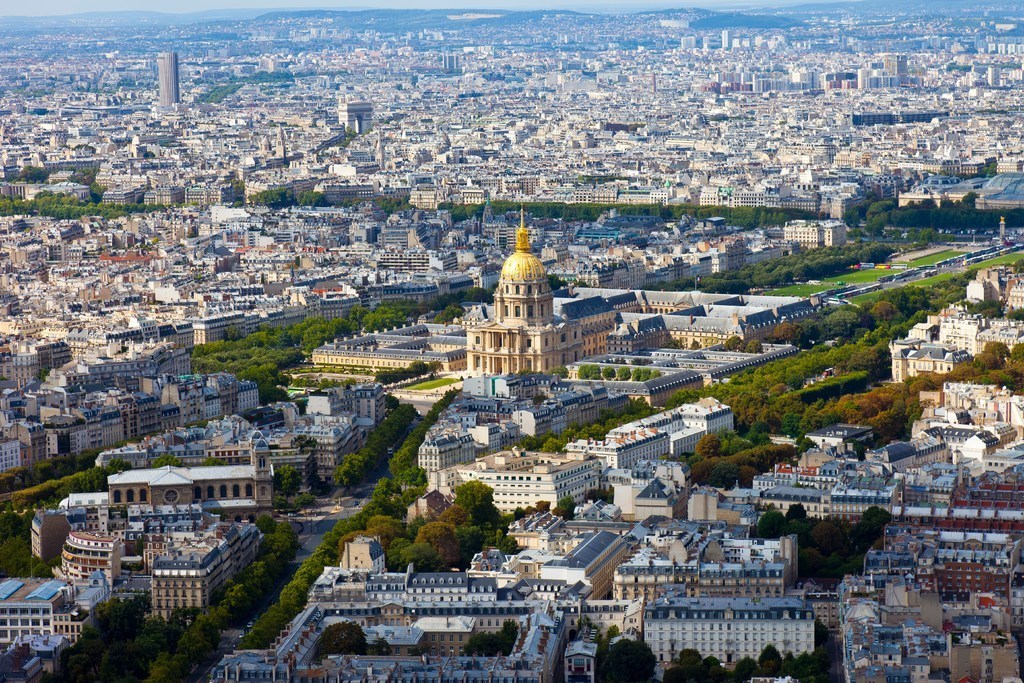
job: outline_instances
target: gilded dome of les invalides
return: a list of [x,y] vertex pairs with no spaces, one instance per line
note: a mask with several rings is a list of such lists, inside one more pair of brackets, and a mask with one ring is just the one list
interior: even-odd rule
[[502,283],[517,283],[536,282],[546,279],[546,270],[539,258],[532,253],[524,217],[521,217],[521,223],[516,234],[516,250],[505,262],[502,268],[500,278]]

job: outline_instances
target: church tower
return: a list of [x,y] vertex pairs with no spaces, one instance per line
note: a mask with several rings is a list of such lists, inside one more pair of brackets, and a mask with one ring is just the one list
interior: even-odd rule
[[543,325],[551,322],[553,315],[553,297],[545,268],[539,258],[532,253],[528,231],[525,224],[525,216],[521,211],[521,222],[516,234],[516,243],[515,252],[504,262],[495,296],[495,317],[497,322],[512,325],[526,326]]
[[485,311],[486,318],[467,317],[462,320],[467,330],[467,364],[470,373],[496,375],[521,372],[547,372],[581,359],[584,347],[582,330],[578,322],[554,315],[554,299],[544,265],[532,251],[523,213],[516,234],[515,250],[504,263],[494,296],[494,304]]

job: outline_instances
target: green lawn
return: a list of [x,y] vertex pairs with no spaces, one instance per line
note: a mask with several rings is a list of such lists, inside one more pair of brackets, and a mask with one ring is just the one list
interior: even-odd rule
[[[972,273],[982,268],[998,265],[1012,264],[1024,258],[1024,252],[1015,252],[974,264],[967,268],[966,273]],[[907,282],[905,286],[927,286],[953,278],[957,273],[942,273],[916,281]],[[875,291],[849,298],[849,302],[861,305],[871,301],[881,292]]]
[[768,295],[785,296],[807,296],[839,286],[837,282],[843,282],[847,284],[863,284],[873,282],[883,275],[896,272],[892,270],[880,269],[868,269],[866,270],[850,270],[844,274],[823,279],[819,285],[801,284],[791,285],[767,292]]
[[929,266],[946,259],[961,255],[965,252],[950,249],[934,253],[930,255],[909,261],[908,264],[910,267]]
[[436,378],[438,379],[429,380],[415,384],[405,388],[405,390],[416,391],[426,391],[457,383],[460,380],[453,378]]
[[794,296],[805,297],[830,288],[828,285],[822,284],[818,285],[802,284],[796,284],[769,291],[765,294],[776,296]]

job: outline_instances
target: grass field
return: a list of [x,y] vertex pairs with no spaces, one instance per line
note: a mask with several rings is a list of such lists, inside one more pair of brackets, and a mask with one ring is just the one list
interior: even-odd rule
[[415,384],[405,388],[405,390],[414,391],[426,391],[446,386],[457,383],[460,380],[453,378],[436,378],[438,379],[429,380]]
[[882,269],[870,269],[866,270],[851,270],[844,274],[823,279],[820,285],[800,284],[791,285],[770,291],[766,294],[781,296],[807,296],[836,287],[838,282],[843,282],[847,284],[864,284],[876,281],[880,277],[895,271]]
[[[1020,252],[1015,252],[974,264],[967,268],[966,272],[972,273],[982,268],[998,265],[1002,265],[1014,263],[1024,258],[1024,253]],[[905,286],[928,286],[949,279],[960,273],[941,273],[930,277],[915,281],[907,282]],[[862,305],[873,300],[880,292],[875,291],[856,296],[849,299],[851,303]]]
[[946,250],[910,261],[908,263],[909,267],[929,266],[939,262],[940,261],[961,255],[966,252],[954,250]]
[[805,297],[810,295],[830,288],[830,286],[825,284],[816,285],[802,284],[797,284],[769,291],[765,294],[776,296],[794,296]]

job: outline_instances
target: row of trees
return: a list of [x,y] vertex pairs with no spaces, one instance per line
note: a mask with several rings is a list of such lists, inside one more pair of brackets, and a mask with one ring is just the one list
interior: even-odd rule
[[108,476],[130,469],[130,465],[125,461],[114,459],[106,467],[95,467],[53,480],[45,481],[39,484],[14,492],[11,497],[11,505],[16,510],[32,510],[50,505],[54,505],[69,494],[106,490]]
[[393,409],[390,413],[370,434],[362,448],[346,456],[334,472],[334,480],[336,484],[347,487],[359,484],[365,481],[387,461],[389,449],[403,438],[416,416],[416,411],[411,405],[403,404]]
[[804,653],[798,656],[788,653],[783,657],[774,645],[767,643],[757,660],[747,657],[740,659],[731,670],[726,669],[716,657],[702,657],[699,651],[692,649],[683,649],[664,673],[663,683],[744,683],[752,678],[775,678],[790,677],[803,683],[829,683],[830,659],[823,646],[828,631],[816,621],[816,649],[811,653]]
[[426,363],[418,360],[413,362],[408,366],[404,368],[392,369],[382,369],[376,372],[374,376],[375,381],[382,384],[388,385],[409,380],[436,372],[438,366],[434,363]]
[[410,486],[423,486],[426,482],[426,474],[418,465],[418,451],[429,430],[437,421],[442,413],[460,393],[456,390],[449,390],[444,396],[433,405],[424,418],[413,430],[398,449],[394,453],[389,464],[389,470],[391,474],[399,483]]
[[165,210],[167,206],[142,204],[115,205],[99,203],[100,197],[93,193],[88,201],[82,201],[72,195],[41,192],[30,200],[13,197],[0,197],[0,216],[23,215],[39,215],[64,220],[76,220],[86,216],[97,216],[109,219],[120,218],[130,214],[155,212]]
[[[531,202],[524,205],[513,202],[497,200],[490,203],[495,214],[519,211],[522,205],[530,216],[537,218],[552,218],[570,221],[593,221],[613,209],[621,215],[656,216],[666,220],[677,220],[685,216],[701,219],[713,217],[724,217],[729,224],[749,228],[781,225],[790,220],[816,218],[816,213],[798,210],[761,207],[700,206],[685,204],[666,205],[654,204],[608,204],[586,203],[572,204],[553,202]],[[483,214],[485,204],[449,204],[438,207],[451,212],[454,221],[478,218]]]
[[8,493],[74,474],[94,467],[96,458],[103,449],[89,449],[79,454],[52,458],[40,461],[29,467],[23,466],[15,467],[0,473],[0,493]]
[[137,595],[126,598],[115,598],[98,606],[95,614],[96,628],[86,626],[76,644],[62,653],[62,679],[74,683],[90,683],[97,680],[144,680],[150,683],[168,683],[186,680],[195,665],[210,655],[219,645],[221,632],[229,626],[244,623],[272,589],[293,559],[299,546],[295,532],[287,522],[276,523],[269,515],[256,520],[263,536],[258,559],[226,583],[212,598],[213,606],[205,615],[195,608],[180,608],[174,611],[169,620],[150,615],[150,599],[148,595]]
[[638,368],[620,367],[618,369],[610,367],[601,368],[600,366],[592,364],[584,364],[579,366],[578,373],[580,379],[593,380],[602,379],[606,380],[643,382],[663,376],[660,371],[643,367]]
[[281,209],[295,206],[308,207],[325,207],[330,205],[325,195],[321,192],[310,190],[303,191],[296,194],[291,189],[282,187],[265,190],[254,193],[248,197],[248,204],[265,206],[275,209]]
[[1007,227],[1024,227],[1024,209],[995,210],[983,210],[975,208],[977,195],[969,192],[960,203],[944,200],[938,207],[933,203],[915,204],[899,207],[895,199],[889,199],[863,203],[847,210],[844,214],[844,220],[851,226],[861,226],[868,235],[882,236],[887,228],[944,230],[950,232],[965,232],[973,230],[994,231],[998,229],[1001,218],[1005,216]]
[[[811,250],[747,266],[737,269],[705,276],[700,279],[699,287],[702,291],[737,294],[744,294],[753,289],[771,289],[809,280],[838,276],[849,272],[850,266],[863,262],[884,262],[893,252],[892,246],[876,243],[859,243]],[[697,284],[693,278],[685,278],[679,281],[653,286],[657,288],[674,291],[694,289]]]

